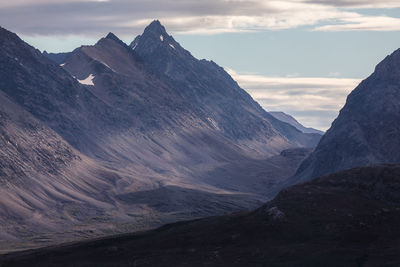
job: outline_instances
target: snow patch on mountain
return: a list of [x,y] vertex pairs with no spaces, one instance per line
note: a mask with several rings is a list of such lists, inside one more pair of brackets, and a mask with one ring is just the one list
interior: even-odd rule
[[77,79],[79,83],[86,85],[94,86],[93,79],[94,79],[94,75],[92,74],[91,73],[88,77],[83,80],[81,80]]
[[212,125],[215,129],[219,129],[218,125],[216,121],[209,117],[207,119]]

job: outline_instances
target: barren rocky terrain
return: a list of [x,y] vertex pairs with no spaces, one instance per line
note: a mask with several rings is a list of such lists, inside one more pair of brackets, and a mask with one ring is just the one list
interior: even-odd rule
[[130,234],[92,241],[6,255],[0,258],[0,266],[21,266],[25,264],[32,266],[212,266],[384,266],[396,266],[400,264],[399,253],[400,231],[398,227],[400,220],[400,196],[399,192],[400,180],[400,167],[396,165],[383,165],[371,167],[357,168],[327,176],[288,188],[279,193],[276,198],[253,212],[245,212],[229,215],[167,225],[153,231]]

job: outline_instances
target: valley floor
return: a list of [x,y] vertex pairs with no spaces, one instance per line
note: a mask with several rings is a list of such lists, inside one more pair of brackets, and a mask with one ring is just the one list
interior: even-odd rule
[[247,212],[172,224],[151,231],[118,236],[87,242],[66,245],[4,255],[0,257],[0,266],[230,266],[400,266],[400,193],[400,165],[385,165],[381,166],[358,168],[324,177],[283,190],[275,199],[253,212]]

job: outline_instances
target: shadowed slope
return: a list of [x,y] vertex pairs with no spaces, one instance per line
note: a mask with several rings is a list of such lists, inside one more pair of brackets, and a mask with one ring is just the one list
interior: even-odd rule
[[5,266],[17,266],[29,263],[33,266],[125,266],[129,265],[144,266],[332,266],[398,266],[400,262],[399,252],[400,232],[398,226],[400,219],[399,203],[400,167],[396,165],[381,166],[360,168],[338,173],[291,187],[283,191],[273,200],[254,212],[230,215],[168,225],[152,231],[121,236],[88,242],[6,255],[0,258],[0,262]]
[[[68,231],[80,221],[89,220],[96,214],[104,214],[114,206],[106,192],[111,189],[118,176],[112,172],[100,166],[74,149],[55,132],[14,103],[0,92],[0,230],[0,250],[11,250],[18,246],[29,247],[48,243],[47,238],[38,238],[38,233],[50,233]],[[74,239],[66,236],[59,241]]]

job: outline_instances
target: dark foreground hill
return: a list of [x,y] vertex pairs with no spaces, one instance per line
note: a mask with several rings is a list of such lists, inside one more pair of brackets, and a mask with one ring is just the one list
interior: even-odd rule
[[400,266],[400,260],[400,182],[400,165],[382,165],[381,166],[357,168],[327,176],[283,190],[276,198],[254,212],[229,215],[167,225],[152,231],[114,237],[100,240],[5,255],[0,257],[0,266],[230,266],[391,266]]

